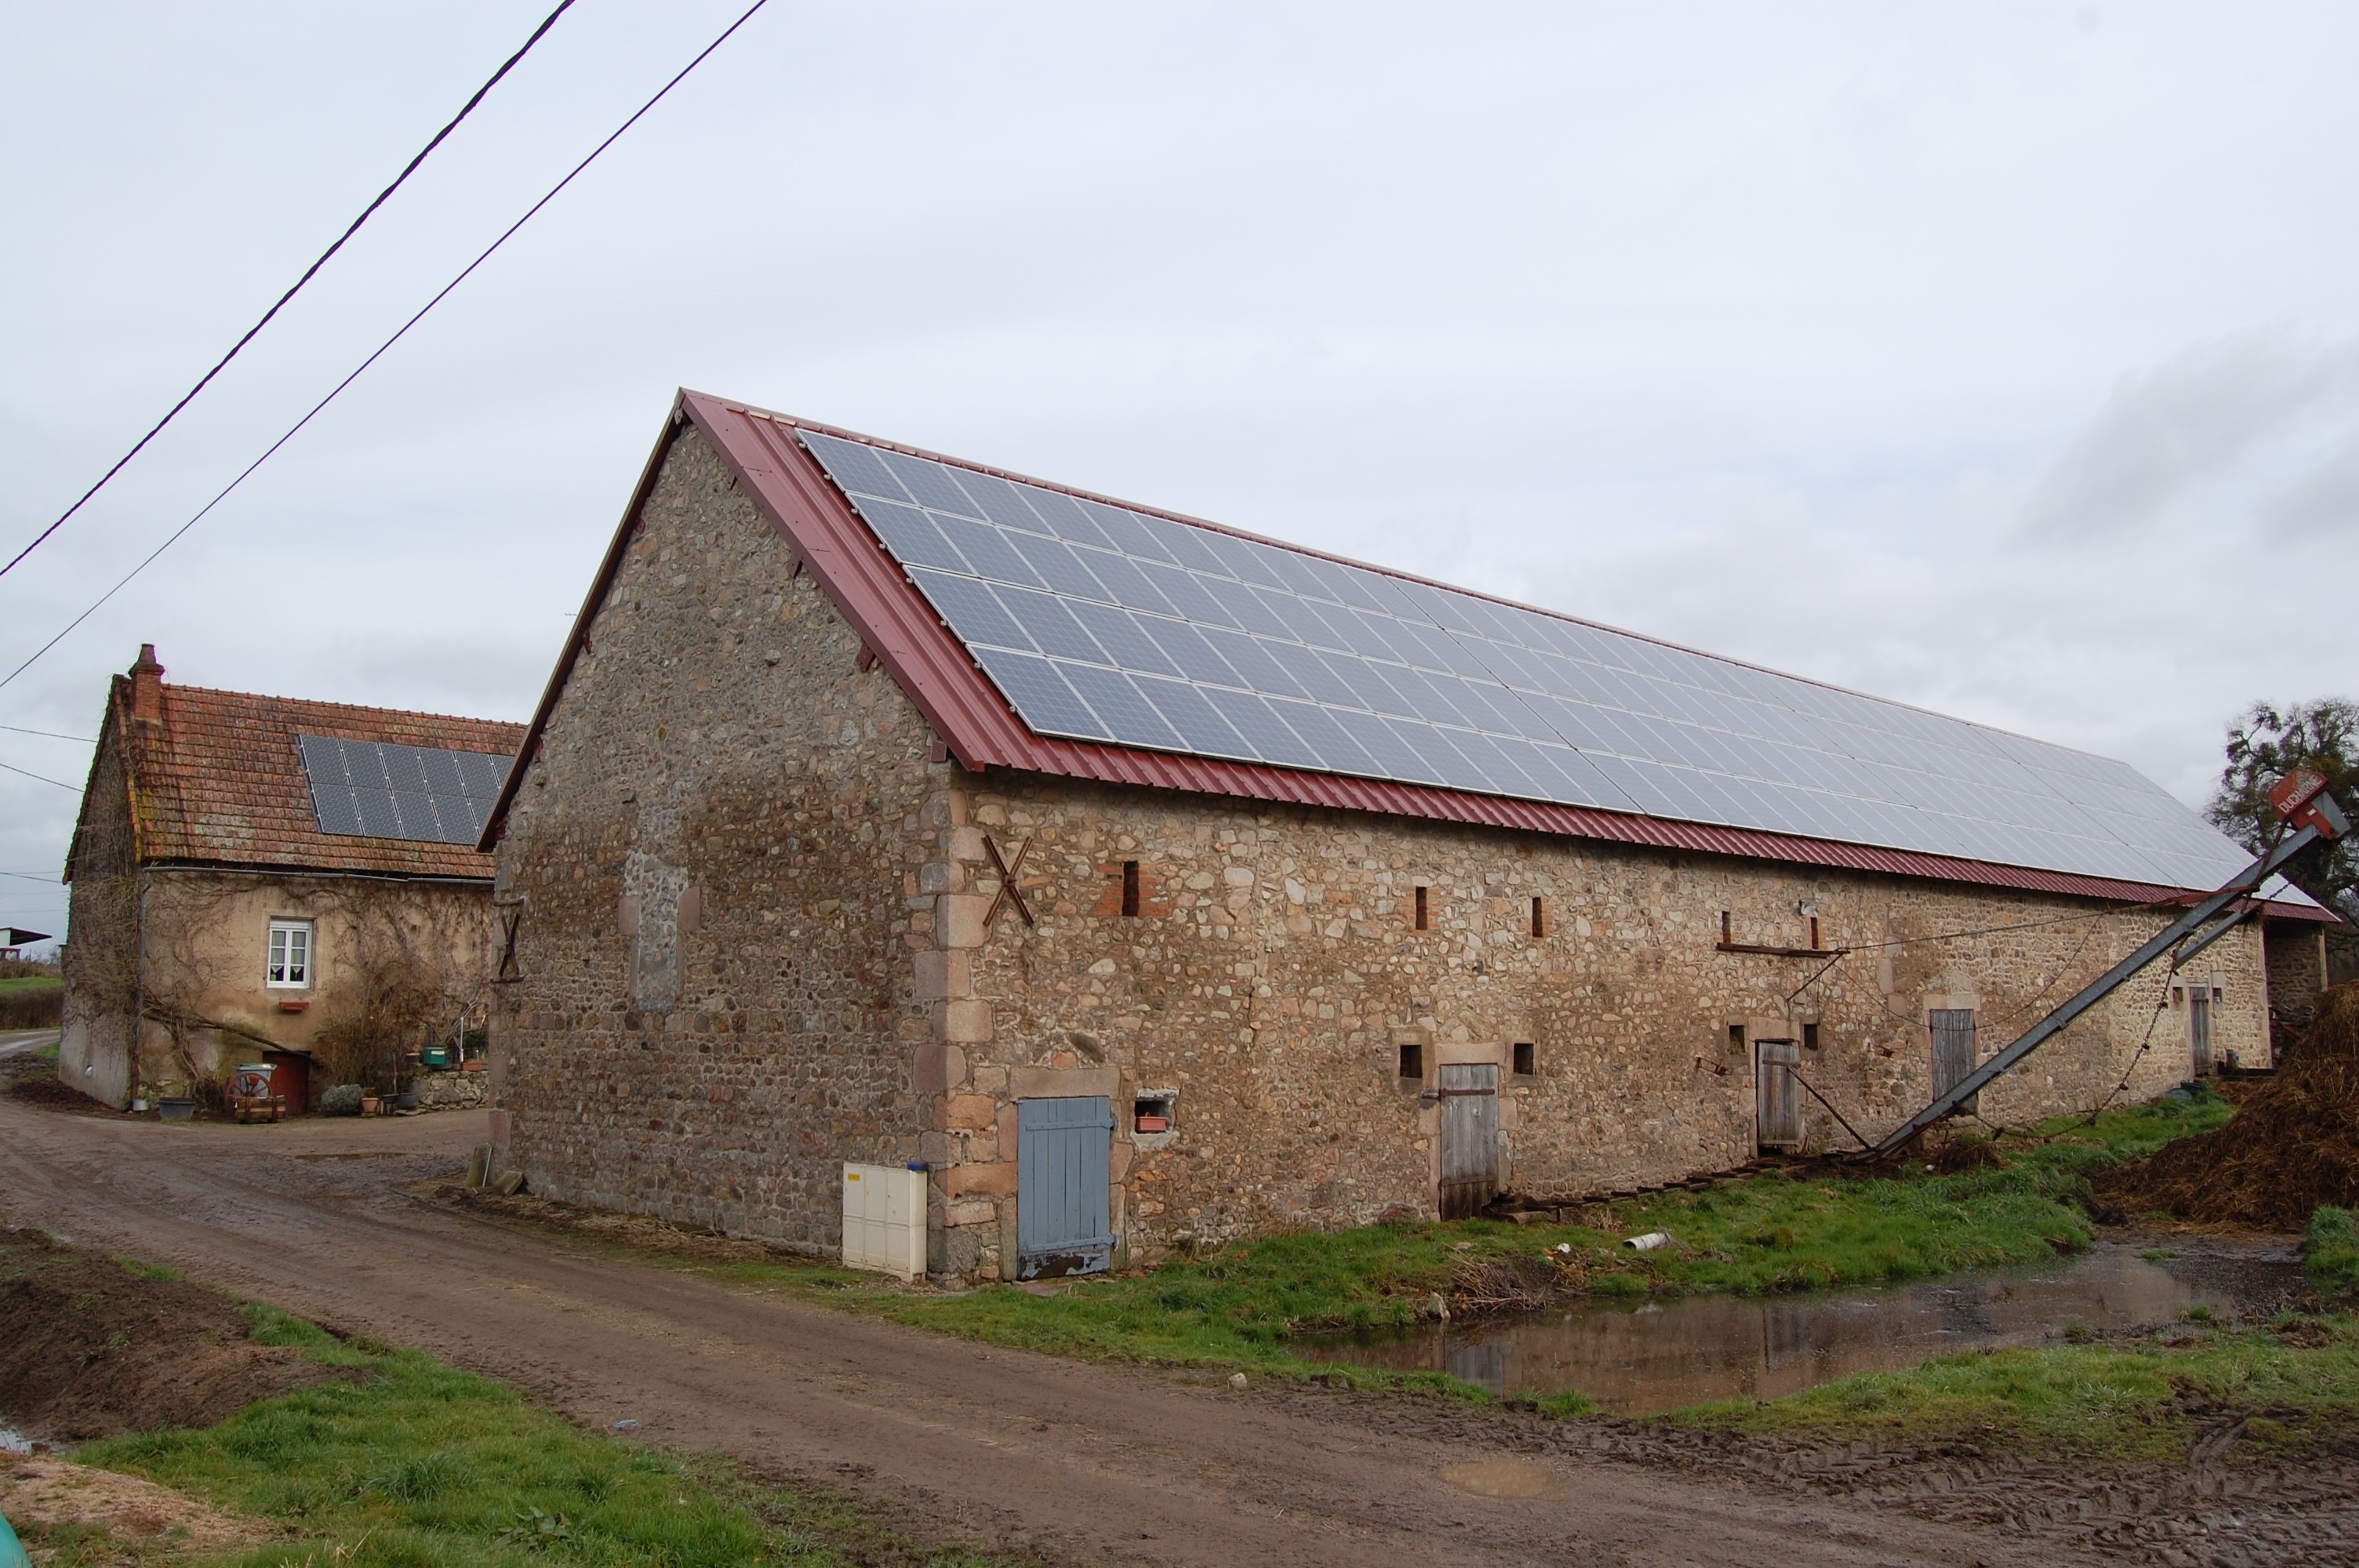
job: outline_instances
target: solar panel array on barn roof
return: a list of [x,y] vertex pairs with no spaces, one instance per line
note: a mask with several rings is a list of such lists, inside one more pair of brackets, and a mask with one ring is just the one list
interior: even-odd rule
[[806,429],[800,438],[1028,726],[1049,735],[2170,885],[2216,884],[2248,857],[2127,764],[1538,611],[924,457]]

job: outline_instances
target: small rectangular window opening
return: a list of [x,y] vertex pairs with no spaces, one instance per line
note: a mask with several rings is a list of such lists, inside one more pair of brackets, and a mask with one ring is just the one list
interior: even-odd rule
[[1121,914],[1125,917],[1137,917],[1140,910],[1140,881],[1139,862],[1134,860],[1122,862]]
[[1401,1078],[1421,1080],[1425,1077],[1422,1043],[1404,1043],[1398,1045],[1398,1075]]
[[1820,1027],[1818,1023],[1807,1022],[1801,1025],[1801,1044],[1807,1050],[1815,1051],[1820,1048]]
[[1429,930],[1429,907],[1428,888],[1422,884],[1414,887],[1414,905],[1413,928],[1420,931]]
[[1813,951],[1822,950],[1822,946],[1820,918],[1814,915],[1808,917],[1809,947]]
[[1535,939],[1546,935],[1544,904],[1542,897],[1536,896],[1531,899],[1530,922],[1530,934]]
[[1536,1048],[1533,1042],[1517,1042],[1513,1046],[1513,1071],[1516,1076],[1531,1076],[1536,1075]]
[[1724,910],[1720,913],[1720,939],[1723,944],[1728,944],[1733,940],[1732,926],[1732,912]]
[[1172,1126],[1173,1100],[1169,1096],[1150,1096],[1141,1095],[1135,1099],[1134,1115],[1134,1133],[1152,1135],[1170,1131]]
[[1742,1051],[1745,1044],[1745,1029],[1744,1024],[1733,1024],[1727,1026],[1728,1042],[1731,1049]]
[[272,988],[299,989],[310,987],[312,927],[310,922],[273,920],[269,925],[266,984]]

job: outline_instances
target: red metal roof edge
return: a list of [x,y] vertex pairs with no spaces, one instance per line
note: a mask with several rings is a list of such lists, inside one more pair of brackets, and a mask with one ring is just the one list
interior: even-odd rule
[[[875,538],[836,486],[790,433],[802,427],[886,447],[858,435],[683,389],[568,638],[519,752],[519,762],[533,753],[597,607],[603,602],[658,465],[682,421],[693,422],[754,502],[962,765],[974,772],[989,767],[1305,806],[1418,817],[1671,849],[2119,902],[2153,903],[2189,890],[1733,827],[1038,736],[1024,724]],[[479,847],[495,846],[521,777],[519,765],[505,783]],[[2324,912],[2271,903],[2270,913],[2303,919],[2334,918]]]

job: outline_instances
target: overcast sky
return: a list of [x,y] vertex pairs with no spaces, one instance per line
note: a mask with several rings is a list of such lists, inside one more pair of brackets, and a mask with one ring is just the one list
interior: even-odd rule
[[[2225,720],[2248,701],[2359,694],[2359,229],[2358,6],[2320,5],[821,5],[777,0],[245,488],[0,697],[0,763],[80,786],[89,748],[16,730],[94,735],[107,678],[153,640],[174,682],[519,719],[526,717],[678,384],[691,386],[1443,579],[2130,760],[2192,805],[2209,793]],[[13,551],[84,489],[266,305],[538,22],[549,1],[272,6],[7,4],[0,79],[0,544]],[[742,3],[583,1],[189,415],[0,589],[2,675],[186,517],[743,7]],[[60,868],[77,793],[0,771],[0,923],[61,930]]]

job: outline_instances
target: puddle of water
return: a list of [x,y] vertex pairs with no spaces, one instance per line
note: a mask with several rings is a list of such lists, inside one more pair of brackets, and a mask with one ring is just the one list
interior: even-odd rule
[[1516,1460],[1492,1460],[1448,1465],[1440,1471],[1441,1479],[1451,1485],[1484,1497],[1513,1498],[1536,1498],[1550,1495],[1555,1489],[1554,1477],[1536,1465]]
[[1501,1394],[1544,1395],[1572,1390],[1616,1414],[1650,1415],[1729,1397],[1779,1398],[1864,1371],[1894,1369],[1961,1350],[2054,1343],[2073,1325],[2099,1333],[2161,1325],[2198,1307],[2222,1314],[2269,1311],[2305,1287],[2299,1256],[2289,1245],[2181,1241],[2182,1256],[2148,1260],[2133,1245],[2104,1244],[2081,1258],[2031,1269],[1973,1273],[1913,1285],[1763,1299],[1710,1295],[1637,1303],[1597,1302],[1521,1320],[1329,1339],[1299,1346],[1306,1358],[1448,1373]]

